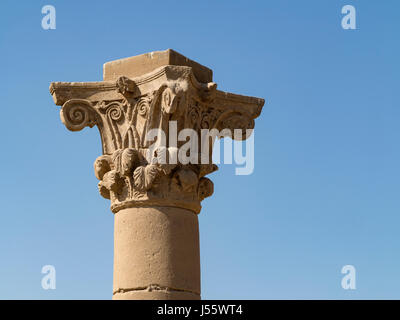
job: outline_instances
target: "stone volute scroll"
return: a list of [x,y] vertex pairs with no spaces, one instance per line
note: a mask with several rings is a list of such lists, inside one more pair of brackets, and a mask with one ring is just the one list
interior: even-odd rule
[[94,173],[99,181],[98,186],[100,195],[111,201],[111,210],[115,215],[114,278],[113,299],[200,299],[200,271],[197,215],[201,209],[201,201],[213,194],[213,182],[206,176],[218,169],[211,161],[213,139],[209,140],[210,144],[209,152],[205,155],[199,150],[183,160],[180,153],[186,150],[185,142],[175,136],[185,129],[190,129],[201,138],[203,129],[217,129],[221,138],[227,130],[232,133],[234,129],[242,129],[243,134],[235,139],[246,139],[260,113],[265,100],[219,91],[212,79],[212,71],[172,50],[165,50],[109,62],[104,65],[104,80],[97,82],[52,82],[50,88],[55,104],[61,106],[60,117],[65,126],[72,131],[79,131],[86,127],[97,127],[101,136],[102,154],[94,161]]

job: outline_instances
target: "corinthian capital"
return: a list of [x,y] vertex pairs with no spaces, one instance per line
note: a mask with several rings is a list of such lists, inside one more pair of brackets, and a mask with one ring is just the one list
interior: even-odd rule
[[[50,86],[50,91],[56,104],[62,106],[60,113],[61,120],[70,131],[78,131],[86,127],[98,126],[101,138],[103,154],[97,158],[94,164],[95,174],[100,181],[98,186],[100,194],[111,201],[111,209],[114,213],[125,208],[139,206],[170,206],[184,208],[199,214],[201,207],[200,202],[213,193],[213,183],[205,176],[218,168],[203,158],[211,160],[212,144],[207,156],[201,155],[200,151],[188,162],[181,161],[179,155],[186,142],[177,140],[175,135],[185,129],[190,129],[201,138],[203,129],[217,129],[221,138],[230,130],[242,129],[243,135],[233,137],[241,140],[248,137],[248,129],[254,129],[254,120],[260,113],[264,103],[263,99],[238,95],[217,90],[217,84],[212,82],[210,70],[188,59],[179,61],[155,62],[146,56],[151,67],[140,74],[140,62],[121,60],[119,64],[105,65],[105,80],[98,82],[53,82]],[[158,134],[156,139],[149,139],[149,133],[158,130],[163,133],[165,141]]]

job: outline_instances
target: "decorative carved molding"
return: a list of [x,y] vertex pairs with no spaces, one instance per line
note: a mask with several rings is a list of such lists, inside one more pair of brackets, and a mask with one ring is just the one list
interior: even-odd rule
[[[111,208],[113,212],[131,206],[153,205],[182,207],[200,213],[200,201],[213,194],[213,182],[204,176],[216,170],[217,166],[210,164],[170,164],[159,160],[167,158],[170,153],[177,153],[183,142],[178,142],[178,146],[169,148],[159,147],[153,154],[149,154],[149,149],[152,142],[145,139],[146,134],[152,129],[161,129],[169,136],[169,121],[176,121],[178,131],[187,128],[193,129],[199,133],[203,129],[254,129],[254,120],[260,113],[265,100],[218,91],[216,83],[198,83],[190,67],[167,65],[136,79],[120,77],[115,81],[80,83],[53,82],[50,86],[50,91],[56,104],[62,106],[60,113],[62,121],[69,130],[76,131],[96,125],[99,129],[102,141],[103,155],[96,159],[94,165],[96,177],[100,180],[99,191],[102,196],[111,200]],[[245,133],[240,139],[247,138]]]

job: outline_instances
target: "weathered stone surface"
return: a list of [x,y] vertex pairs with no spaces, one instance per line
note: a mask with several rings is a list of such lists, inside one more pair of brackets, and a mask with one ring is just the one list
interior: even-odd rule
[[[178,132],[184,129],[191,129],[200,137],[203,129],[217,129],[224,136],[224,129],[243,129],[243,135],[234,138],[241,139],[249,138],[245,129],[254,129],[254,119],[258,117],[264,104],[263,99],[238,95],[217,90],[217,86],[212,80],[212,71],[170,50],[105,63],[103,82],[53,82],[50,86],[50,91],[56,104],[61,106],[60,118],[69,130],[78,131],[86,127],[98,126],[102,143],[102,154],[95,160],[94,169],[100,194],[111,201],[111,209],[115,217],[114,299],[200,299],[200,268],[198,223],[197,216],[201,208],[201,201],[213,194],[213,182],[205,176],[218,169],[212,162],[212,139],[209,154],[204,155],[208,163],[204,163],[203,154],[196,153],[189,163],[164,161],[163,157],[175,156],[183,147],[185,141],[177,141],[176,145],[172,144],[170,125],[174,121]],[[167,145],[154,148],[145,137],[154,129],[160,129],[168,137]]]
[[171,49],[168,49],[164,51],[156,51],[135,56],[116,60],[105,63],[103,69],[103,81],[114,80],[121,76],[125,76],[129,78],[133,78],[138,77],[164,66],[170,65],[191,67],[194,75],[198,81],[206,83],[212,81],[212,70],[192,60],[191,60]]
[[[204,176],[216,170],[216,166],[211,164],[161,165],[153,155],[147,156],[151,143],[144,138],[150,129],[162,129],[169,137],[169,121],[176,120],[178,132],[186,128],[194,129],[200,137],[202,129],[218,129],[221,133],[223,129],[254,129],[254,120],[260,113],[265,100],[218,91],[214,82],[201,83],[196,80],[191,67],[170,65],[159,68],[139,78],[131,79],[121,77],[114,81],[75,83],[53,82],[49,88],[57,105],[62,105],[61,118],[69,130],[78,131],[87,126],[92,127],[97,124],[102,139],[103,153],[95,162],[95,174],[100,179],[99,188],[100,194],[111,201],[111,209],[114,213],[124,208],[140,205],[170,206],[184,208],[200,213],[201,203],[204,194],[211,195],[212,184]],[[198,194],[203,186],[208,188],[208,192]],[[127,160],[128,169],[123,171],[123,165]],[[176,147],[179,148],[185,143],[180,141]],[[211,163],[211,152],[208,161]]]
[[151,285],[152,292],[169,292],[182,294],[182,292],[200,296],[200,264],[198,218],[196,214],[185,209],[166,207],[129,208],[121,210],[115,214],[114,275],[113,293],[131,292],[136,293],[148,290]]

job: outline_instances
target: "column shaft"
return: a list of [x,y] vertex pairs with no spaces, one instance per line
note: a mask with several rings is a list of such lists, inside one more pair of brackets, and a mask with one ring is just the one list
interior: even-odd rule
[[172,207],[141,207],[120,210],[115,214],[114,267],[114,278],[113,299],[200,299],[200,263],[198,218],[196,214],[189,210]]

